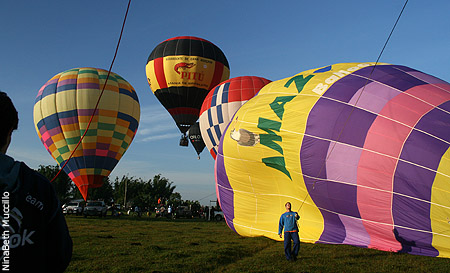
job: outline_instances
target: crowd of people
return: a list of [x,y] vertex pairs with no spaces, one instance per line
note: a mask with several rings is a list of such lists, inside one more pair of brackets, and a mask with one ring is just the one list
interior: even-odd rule
[[220,210],[220,209],[213,207],[204,206],[194,207],[194,209],[192,205],[183,205],[175,206],[171,205],[159,204],[155,207],[149,207],[129,206],[122,210],[118,205],[112,204],[107,210],[112,212],[109,215],[117,217],[125,214],[131,216],[135,216],[139,217],[146,216],[153,216],[156,218],[160,217],[167,218],[192,218],[209,219],[209,214],[214,215],[214,211]]

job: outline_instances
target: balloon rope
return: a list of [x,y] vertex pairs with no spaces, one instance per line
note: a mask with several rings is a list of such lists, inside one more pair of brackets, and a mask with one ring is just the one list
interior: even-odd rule
[[103,94],[108,80],[114,63],[116,58],[121,40],[127,17],[131,1],[132,0],[129,0],[123,22],[122,26],[117,45],[115,51],[114,56],[109,69],[108,72],[107,76],[103,85],[103,87],[98,99],[95,107],[89,121],[85,130],[79,141],[69,157],[61,168],[55,176],[51,181],[52,182],[56,179],[72,157],[77,149],[84,138],[90,126],[92,121],[95,114],[98,109],[98,106],[101,98]]
[[[356,107],[356,106],[364,91],[366,86],[374,71],[376,66],[377,66],[380,59],[394,31],[407,4],[409,0],[406,0],[400,13],[398,16],[396,21],[379,55],[367,79],[356,101],[352,107],[352,109],[345,122],[338,136],[326,158],[319,171],[317,176],[318,178],[323,169],[326,163],[326,162],[329,158],[341,136],[349,120]],[[299,209],[299,212],[309,194],[309,192],[308,192],[303,201]],[[315,183],[319,180],[317,180],[313,182],[313,190],[315,186]]]
[[200,201],[206,198],[216,194],[216,192],[213,193],[199,199],[198,201]]

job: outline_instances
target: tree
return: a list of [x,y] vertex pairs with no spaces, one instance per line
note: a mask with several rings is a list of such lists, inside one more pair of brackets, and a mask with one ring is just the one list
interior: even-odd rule
[[187,201],[183,201],[183,205],[189,207],[193,214],[193,216],[198,216],[199,214],[200,208],[201,210],[201,205],[199,201],[189,200],[185,200]]
[[155,196],[155,202],[158,198],[162,197],[164,200],[169,200],[169,199],[173,193],[176,187],[177,186],[172,186],[173,182],[171,182],[166,178],[165,177],[161,177],[161,174],[159,174],[154,176],[152,180],[149,180],[151,187],[154,198]]
[[177,207],[181,205],[183,201],[182,200],[181,194],[179,192],[176,192],[172,193],[169,199],[169,203],[174,207],[176,208]]
[[144,181],[140,178],[136,178],[125,175],[120,179],[117,176],[114,182],[114,201],[119,204],[124,204],[126,198],[126,207],[135,206],[151,208],[156,206],[158,198],[161,198],[165,200],[169,200],[172,198],[175,203],[178,199],[181,203],[181,196],[178,192],[173,196],[176,186],[166,178],[158,174],[148,181]]
[[109,177],[104,177],[103,180],[103,184],[101,187],[95,188],[89,188],[88,191],[88,198],[91,200],[104,200],[107,204],[111,202],[112,202],[114,194],[113,186],[112,185],[109,179]]
[[[67,174],[63,171],[61,171],[58,176],[52,183],[55,190],[57,196],[61,203],[65,203],[70,200],[72,189],[76,188]],[[43,166],[45,165],[39,165],[37,171],[43,175],[51,181],[58,173],[60,169],[58,165],[53,166],[51,165]]]
[[[90,188],[88,191],[88,198],[91,200],[103,199],[107,204],[113,201],[117,204],[122,204],[127,207],[131,206],[148,207],[148,208],[155,207],[159,198],[166,200],[175,207],[182,203],[181,194],[174,191],[176,187],[171,181],[159,174],[155,175],[151,180],[144,181],[140,178],[131,177],[127,174],[122,176],[120,180],[117,176],[112,184],[108,177],[103,178],[103,185],[98,188]],[[72,199],[81,199],[83,198],[78,189],[65,172],[60,172],[58,176],[52,184],[61,203],[65,203]],[[46,166],[40,165],[37,171],[46,177],[50,180],[54,178],[60,169],[58,165],[52,166],[50,165]]]
[[135,200],[142,188],[142,178],[127,177],[129,176],[124,174],[120,180],[116,177],[113,185],[114,191],[113,195],[115,203],[120,204],[127,206],[135,205]]

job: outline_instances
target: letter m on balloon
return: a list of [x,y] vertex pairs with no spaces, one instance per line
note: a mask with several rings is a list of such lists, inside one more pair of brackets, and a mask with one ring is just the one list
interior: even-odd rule
[[[281,122],[271,120],[263,118],[259,118],[258,124],[258,128],[259,128],[267,132],[269,134],[260,134],[260,143],[265,146],[278,152],[283,155],[283,150],[281,146],[274,141],[282,142],[282,137],[276,134],[275,132],[279,132],[281,127]],[[292,180],[289,171],[286,169],[284,156],[276,156],[272,157],[263,158],[262,161],[266,166],[270,167],[282,172]]]

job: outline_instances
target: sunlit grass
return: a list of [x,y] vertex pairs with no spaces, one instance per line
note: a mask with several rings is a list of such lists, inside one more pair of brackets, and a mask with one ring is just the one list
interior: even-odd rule
[[73,259],[66,272],[450,272],[450,259],[438,258],[391,253],[342,245],[301,244],[300,259],[295,262],[285,261],[283,250],[283,243],[264,238],[244,238],[231,231],[224,222],[208,222],[201,220],[175,220],[157,219],[145,217],[139,218],[124,217],[120,218],[87,218],[71,216],[66,218],[74,244]]

